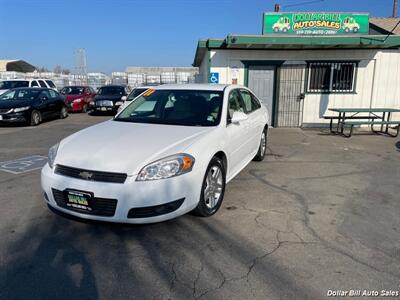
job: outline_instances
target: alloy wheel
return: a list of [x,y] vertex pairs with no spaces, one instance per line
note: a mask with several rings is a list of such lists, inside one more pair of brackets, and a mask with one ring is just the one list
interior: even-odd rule
[[221,170],[218,166],[214,166],[212,167],[211,167],[207,175],[206,180],[206,184],[204,190],[204,198],[206,206],[210,209],[212,209],[216,207],[221,197],[222,192],[223,188],[223,175]]

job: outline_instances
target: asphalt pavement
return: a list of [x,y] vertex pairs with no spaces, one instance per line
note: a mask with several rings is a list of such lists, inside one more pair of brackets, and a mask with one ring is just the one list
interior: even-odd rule
[[[268,158],[261,163],[253,162],[227,185],[224,202],[219,212],[210,218],[200,218],[189,214],[167,222],[148,225],[125,225],[83,221],[67,217],[49,210],[42,197],[39,169],[16,174],[0,170],[0,299],[283,299],[320,299],[335,291],[400,291],[400,139],[363,133],[354,135],[349,139],[331,135],[325,130],[271,129],[268,141]],[[110,118],[73,113],[66,119],[47,122],[37,127],[11,126],[0,127],[0,164],[28,157],[42,157],[47,155],[48,148],[73,132]]]

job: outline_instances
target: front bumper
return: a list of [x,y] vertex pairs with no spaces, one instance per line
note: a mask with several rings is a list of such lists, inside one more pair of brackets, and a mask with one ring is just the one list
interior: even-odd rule
[[79,112],[83,110],[83,108],[84,102],[77,103],[72,102],[68,102],[67,105],[69,111],[72,112]]
[[[159,222],[174,218],[184,214],[192,210],[197,206],[200,196],[203,175],[198,172],[193,171],[187,174],[167,179],[154,181],[142,182],[135,181],[136,176],[128,176],[124,184],[88,181],[55,174],[48,164],[41,171],[41,182],[42,188],[45,194],[45,200],[50,206],[64,213],[72,215],[80,218],[111,222],[137,224]],[[62,192],[68,189],[93,193],[94,201],[97,199],[113,199],[117,200],[115,209],[115,213],[111,216],[104,216],[89,214],[68,209],[57,204],[55,197],[54,190]],[[132,217],[132,211],[142,211],[149,207],[160,207],[165,204],[170,205],[181,199],[180,206],[171,212],[163,213],[155,216],[149,217]]]
[[24,113],[22,112],[18,113],[14,113],[2,114],[0,116],[0,122],[26,122],[27,120]]

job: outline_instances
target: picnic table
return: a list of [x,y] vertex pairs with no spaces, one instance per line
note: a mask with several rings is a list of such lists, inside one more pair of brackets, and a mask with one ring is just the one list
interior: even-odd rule
[[[329,108],[328,110],[333,112],[338,113],[338,116],[324,116],[325,119],[330,119],[330,129],[331,133],[340,134],[346,137],[350,137],[353,131],[353,127],[359,125],[370,125],[372,132],[377,133],[381,133],[386,134],[393,137],[397,137],[399,133],[400,125],[400,121],[393,121],[391,118],[393,113],[400,112],[400,109],[390,108]],[[346,125],[350,126],[350,130],[348,134],[344,134],[344,129]],[[333,129],[333,121],[337,119],[336,130]],[[393,134],[389,133],[389,129],[395,129],[397,133]],[[375,130],[374,126],[380,125],[380,130]],[[392,124],[395,127],[391,127]]]

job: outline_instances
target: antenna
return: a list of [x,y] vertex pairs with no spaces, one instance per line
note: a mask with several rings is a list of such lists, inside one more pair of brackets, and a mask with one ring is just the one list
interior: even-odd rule
[[75,73],[81,75],[86,75],[87,73],[86,54],[86,50],[83,48],[79,48],[74,51],[75,61]]

